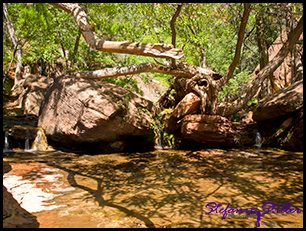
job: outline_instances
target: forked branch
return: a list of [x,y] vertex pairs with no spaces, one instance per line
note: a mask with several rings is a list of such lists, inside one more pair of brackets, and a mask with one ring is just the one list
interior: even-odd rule
[[81,6],[75,3],[50,3],[50,4],[67,12],[72,14],[86,42],[91,50],[97,50],[106,52],[117,53],[123,53],[135,55],[147,56],[161,58],[165,58],[180,59],[184,58],[184,55],[182,49],[177,49],[171,44],[158,43],[154,44],[149,43],[147,44],[136,42],[129,42],[109,41],[105,41],[97,37],[94,31],[94,26],[89,24],[86,12],[84,10]]

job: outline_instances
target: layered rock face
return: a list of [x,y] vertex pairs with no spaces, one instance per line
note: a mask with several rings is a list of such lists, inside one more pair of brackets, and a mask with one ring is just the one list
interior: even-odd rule
[[28,139],[29,148],[31,149],[43,151],[48,150],[48,144],[47,139],[42,128],[37,127],[38,116],[32,114],[24,114],[26,115],[14,116],[3,116],[3,134],[7,136],[8,143],[9,143],[7,148],[11,149],[16,148],[20,148],[24,149],[26,140]]
[[278,117],[292,113],[302,108],[303,104],[303,80],[300,80],[289,86],[281,89],[274,93],[262,99],[258,104],[255,109],[253,113],[253,119],[256,121],[261,121],[269,119]]
[[189,115],[185,116],[182,122],[181,133],[184,140],[190,141],[202,144],[209,147],[224,147],[245,146],[243,145],[251,146],[254,144],[255,128],[254,124],[248,124],[237,122],[231,122],[226,118],[221,116],[215,115],[202,115],[198,114],[196,115]]
[[48,137],[55,141],[63,143],[74,144],[88,142],[113,142],[131,137],[148,135],[153,134],[153,129],[151,123],[156,110],[153,103],[137,94],[125,89],[103,81],[82,79],[74,76],[62,76],[55,79],[54,83],[47,93],[41,107],[38,123],[38,126],[42,127]]
[[253,114],[253,119],[257,121],[262,134],[265,138],[263,141],[263,145],[277,147],[299,151],[303,151],[303,79],[287,87],[283,88],[261,100],[256,107]]
[[200,103],[200,99],[195,93],[191,92],[190,92],[181,100],[172,112],[170,116],[166,121],[165,126],[165,131],[168,133],[172,133],[179,129],[180,129],[181,125],[180,120],[182,120],[184,117],[186,115],[195,113],[199,108]]

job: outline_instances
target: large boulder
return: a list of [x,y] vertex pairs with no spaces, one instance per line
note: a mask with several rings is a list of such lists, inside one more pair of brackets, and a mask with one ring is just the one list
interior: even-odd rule
[[198,114],[194,115],[188,115],[183,118],[181,129],[182,139],[189,142],[196,143],[210,147],[224,147],[247,146],[251,146],[255,144],[256,126],[255,124],[249,124],[238,122],[230,122],[227,118],[217,115],[205,115]]
[[166,119],[165,126],[165,131],[168,133],[172,133],[179,129],[180,129],[181,125],[180,120],[182,120],[185,115],[192,114],[196,112],[199,108],[199,106],[201,101],[199,97],[195,93],[191,92],[184,96],[184,97],[178,104],[172,112],[167,120]]
[[46,135],[54,141],[62,143],[71,144],[91,142],[113,142],[119,140],[123,140],[137,136],[153,135],[153,129],[151,123],[156,110],[154,104],[150,101],[131,91],[103,81],[84,79],[73,76],[62,76],[55,79],[54,83],[47,93],[41,107],[38,123],[38,126],[42,127],[45,131]]
[[283,88],[272,94],[264,98],[260,101],[256,107],[253,112],[253,119],[256,121],[261,121],[270,119],[290,114],[295,112],[299,110],[303,105],[303,79],[287,87]]

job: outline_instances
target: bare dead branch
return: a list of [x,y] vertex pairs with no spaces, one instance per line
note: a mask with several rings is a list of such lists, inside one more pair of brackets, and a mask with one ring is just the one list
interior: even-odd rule
[[152,72],[171,75],[179,77],[191,78],[198,73],[200,73],[206,76],[212,76],[216,73],[211,70],[212,69],[206,68],[202,68],[183,62],[178,62],[176,68],[172,68],[171,66],[159,65],[155,63],[146,63],[134,64],[124,67],[106,68],[101,70],[91,71],[86,71],[76,72],[75,75],[80,78],[99,79],[114,77],[129,75],[143,73],[148,72]]
[[106,52],[117,53],[123,53],[137,55],[164,58],[180,59],[184,58],[184,55],[182,49],[177,49],[171,44],[158,43],[156,44],[148,44],[133,42],[127,42],[105,41],[98,38],[94,32],[94,27],[89,24],[88,20],[87,15],[83,8],[77,4],[73,3],[50,3],[50,4],[67,12],[72,14],[86,42],[91,50],[97,50]]

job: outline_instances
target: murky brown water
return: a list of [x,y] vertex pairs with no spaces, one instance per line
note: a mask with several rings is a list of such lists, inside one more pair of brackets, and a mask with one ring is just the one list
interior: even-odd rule
[[[154,227],[256,227],[256,219],[240,220],[222,220],[222,214],[213,213],[206,215],[210,210],[204,206],[211,202],[215,202],[225,208],[229,202],[231,208],[254,208],[259,211],[264,203],[269,202],[282,206],[287,202],[294,208],[299,208],[302,212],[298,214],[269,213],[262,216],[261,227],[303,227],[303,153],[289,152],[278,150],[234,150],[205,149],[200,151],[184,151],[162,150],[144,153],[132,153],[93,155],[80,155],[57,151],[25,153],[16,153],[3,159],[13,167],[11,171],[6,174],[23,176],[27,180],[34,181],[38,179],[40,169],[49,169],[50,174],[58,174],[57,180],[44,184],[40,182],[37,187],[43,187],[46,193],[61,194],[48,201],[54,205],[66,205],[56,209],[33,213],[42,227]],[[53,188],[66,188],[74,187],[73,191],[57,190]]]

